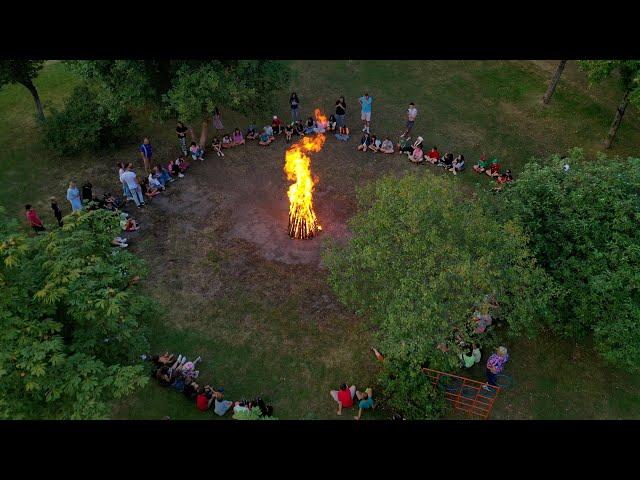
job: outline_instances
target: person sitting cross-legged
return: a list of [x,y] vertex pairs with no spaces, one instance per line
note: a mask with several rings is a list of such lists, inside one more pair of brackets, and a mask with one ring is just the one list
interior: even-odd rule
[[427,156],[426,160],[430,163],[434,165],[437,164],[440,158],[440,155],[438,151],[436,146],[433,146],[431,150],[427,153],[426,158]]
[[190,151],[191,156],[194,161],[198,159],[203,160],[204,160],[204,151],[197,143],[192,141],[189,149]]
[[423,162],[424,160],[424,156],[423,151],[419,146],[414,148],[413,152],[409,153],[407,153],[407,155],[410,161],[415,164],[419,164]]
[[227,134],[228,135],[224,135],[222,139],[222,148],[225,149],[232,148],[234,145],[233,141],[232,136]]
[[367,388],[363,393],[356,391],[356,396],[359,400],[358,405],[359,410],[358,415],[353,418],[360,421],[364,410],[374,409],[374,403],[373,396],[371,388]]
[[374,152],[377,153],[380,149],[382,142],[378,139],[376,135],[372,135],[371,138],[371,143],[368,148],[369,150]]
[[239,128],[235,128],[233,135],[233,140],[234,146],[239,146],[245,144],[245,140]]
[[292,124],[287,124],[284,129],[286,143],[290,143],[292,136],[294,132],[294,122],[290,123]]
[[343,383],[338,390],[331,390],[330,395],[338,404],[337,415],[342,415],[342,408],[350,408],[353,406],[354,400],[356,393],[356,386],[347,387],[347,383]]
[[482,173],[486,171],[489,167],[489,163],[487,159],[486,153],[482,153],[479,160],[478,164],[474,165],[473,168],[474,172],[478,173]]
[[271,144],[273,140],[273,136],[272,138],[267,131],[267,127],[266,126],[262,134],[260,135],[259,140],[259,145],[263,146],[267,146]]
[[217,156],[222,157],[224,157],[224,152],[222,152],[222,145],[220,140],[216,135],[213,140],[211,145],[213,149]]
[[359,144],[357,148],[358,151],[366,152],[368,148],[371,143],[371,138],[368,132],[364,132]]
[[464,166],[465,164],[464,159],[464,155],[460,154],[454,159],[452,164],[451,166],[448,170],[454,174],[455,175],[457,175],[457,172],[460,172],[464,170]]
[[392,142],[387,136],[382,143],[380,148],[380,152],[387,154],[393,154],[394,152],[394,147]]

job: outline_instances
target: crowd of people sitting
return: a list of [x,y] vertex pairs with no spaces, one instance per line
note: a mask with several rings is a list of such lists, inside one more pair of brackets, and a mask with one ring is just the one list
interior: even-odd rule
[[215,388],[199,380],[199,371],[196,366],[201,362],[201,356],[192,361],[188,361],[187,356],[170,354],[166,351],[164,354],[151,356],[143,355],[142,359],[151,361],[153,365],[151,375],[161,386],[170,388],[180,393],[200,411],[210,411],[219,416],[225,416],[229,411],[233,411],[233,418],[241,420],[247,418],[245,414],[257,412],[259,417],[273,417],[273,406],[267,405],[263,399],[258,396],[250,400],[245,399],[234,401],[225,399],[225,390],[221,387]]

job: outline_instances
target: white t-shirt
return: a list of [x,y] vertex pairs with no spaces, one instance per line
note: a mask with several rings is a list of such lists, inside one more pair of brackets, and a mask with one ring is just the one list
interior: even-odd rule
[[122,175],[122,179],[127,185],[130,189],[136,189],[138,185],[136,181],[136,176],[135,172],[131,171],[125,171]]
[[411,121],[415,121],[418,111],[417,110],[414,106],[413,108],[411,108],[407,109],[408,120]]
[[122,184],[123,182],[124,184],[123,178],[122,180],[122,176],[125,171],[124,169],[120,168],[119,171],[119,178]]

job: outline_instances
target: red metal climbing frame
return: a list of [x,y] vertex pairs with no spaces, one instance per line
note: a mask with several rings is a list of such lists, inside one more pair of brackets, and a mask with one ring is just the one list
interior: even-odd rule
[[[501,388],[497,386],[490,386],[485,382],[481,382],[464,377],[452,374],[424,368],[422,370],[432,381],[433,385],[443,387],[446,400],[452,403],[455,410],[461,411],[467,414],[479,417],[483,419],[487,419],[500,392]],[[484,386],[490,387],[490,392],[483,389]]]

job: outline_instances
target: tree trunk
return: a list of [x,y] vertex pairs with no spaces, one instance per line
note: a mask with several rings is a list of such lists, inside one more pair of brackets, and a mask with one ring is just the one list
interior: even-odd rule
[[616,135],[626,109],[629,103],[629,99],[630,91],[627,91],[624,96],[620,104],[618,105],[614,119],[612,123],[606,140],[605,141],[605,148],[608,149],[610,148]]
[[20,82],[29,90],[33,97],[36,105],[36,107],[40,120],[44,121],[45,118],[43,109],[39,95],[35,86],[30,80],[23,81],[25,82]]
[[209,120],[208,116],[203,118],[202,122],[202,126],[199,145],[200,144],[201,148],[205,149],[208,133]]
[[560,80],[561,76],[566,64],[567,60],[561,60],[557,67],[556,71],[548,88],[543,98],[543,103],[548,104]]

